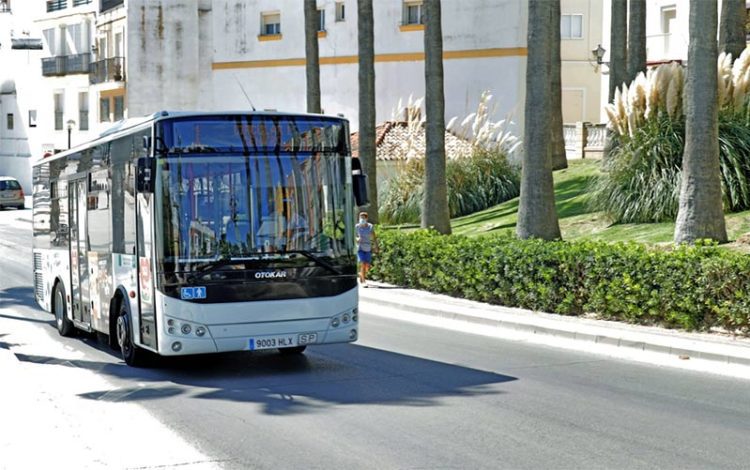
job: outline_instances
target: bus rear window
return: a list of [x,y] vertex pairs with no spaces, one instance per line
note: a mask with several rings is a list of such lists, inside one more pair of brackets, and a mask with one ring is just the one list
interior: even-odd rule
[[1,180],[0,183],[0,191],[5,190],[19,190],[21,189],[20,185],[18,181],[12,180]]

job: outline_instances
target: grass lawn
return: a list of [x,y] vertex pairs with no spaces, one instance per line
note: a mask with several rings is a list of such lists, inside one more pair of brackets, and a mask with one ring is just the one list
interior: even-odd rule
[[[601,212],[594,212],[589,209],[587,202],[589,184],[599,168],[599,160],[574,160],[569,162],[569,168],[554,173],[556,205],[563,239],[570,240],[585,238],[608,241],[634,241],[650,243],[666,243],[672,241],[675,223],[634,224],[614,224]],[[519,200],[517,198],[477,213],[452,219],[453,233],[473,236],[492,233],[514,233],[516,223]],[[727,229],[730,240],[734,240],[744,234],[750,232],[750,211],[726,215]]]

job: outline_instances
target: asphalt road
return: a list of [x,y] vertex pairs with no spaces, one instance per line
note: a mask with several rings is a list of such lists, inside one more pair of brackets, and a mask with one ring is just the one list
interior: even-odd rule
[[[557,349],[459,333],[385,319],[361,311],[361,339],[355,344],[312,348],[302,357],[283,357],[273,353],[233,354],[164,360],[154,369],[127,368],[117,355],[91,337],[63,338],[56,335],[51,316],[36,307],[32,293],[30,223],[29,210],[0,212],[0,307],[14,306],[12,315],[4,314],[5,325],[31,325],[51,347],[34,354],[15,353],[19,360],[56,368],[72,367],[89,370],[110,385],[78,394],[81,407],[89,400],[137,403],[223,468],[494,468],[748,468],[750,464],[750,382],[599,357]],[[78,360],[62,360],[53,353],[61,346],[76,352]],[[15,349],[0,337],[0,347]],[[0,331],[0,335],[14,336],[15,331]]]

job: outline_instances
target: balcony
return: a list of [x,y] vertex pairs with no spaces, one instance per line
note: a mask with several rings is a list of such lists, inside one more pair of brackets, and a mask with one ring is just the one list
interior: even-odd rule
[[90,84],[97,84],[99,83],[125,81],[125,72],[124,67],[125,61],[124,57],[113,57],[91,63],[89,78]]
[[61,76],[72,74],[84,74],[89,73],[90,67],[91,53],[83,53],[72,55],[51,57],[42,59],[42,73],[44,77]]
[[62,10],[67,8],[67,0],[48,0],[46,3],[46,10],[48,13],[57,11]]
[[108,10],[112,9],[124,4],[124,0],[101,0],[100,12],[104,12]]

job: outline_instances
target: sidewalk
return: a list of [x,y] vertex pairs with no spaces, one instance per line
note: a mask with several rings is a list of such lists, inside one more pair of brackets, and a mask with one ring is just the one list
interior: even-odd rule
[[750,338],[735,338],[718,334],[694,333],[608,321],[558,315],[492,305],[411,289],[401,288],[378,282],[369,282],[369,288],[360,288],[360,302],[375,314],[469,332],[592,352],[657,364],[705,371],[738,377],[750,378]]

